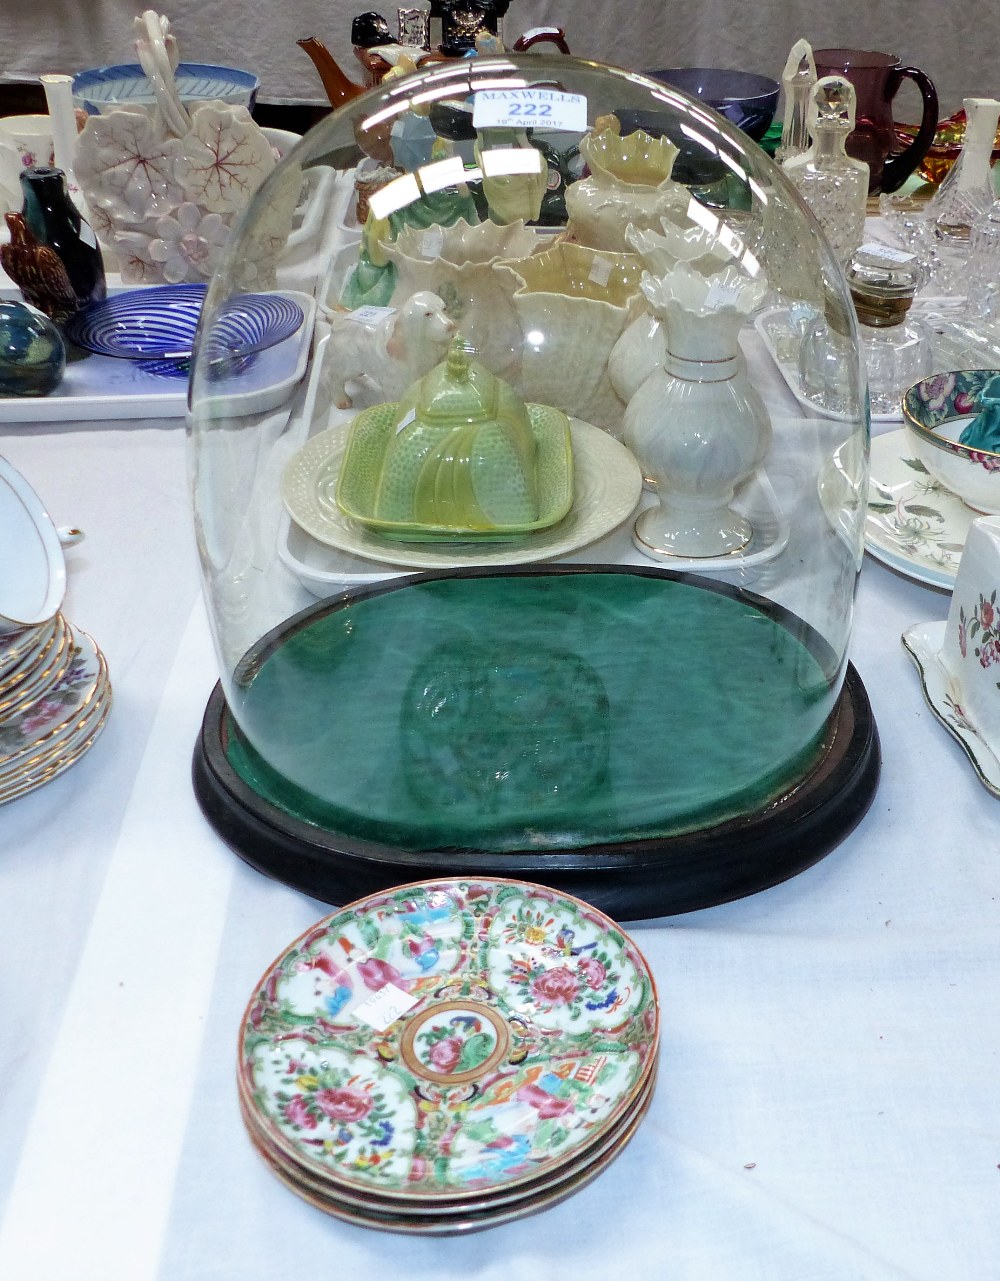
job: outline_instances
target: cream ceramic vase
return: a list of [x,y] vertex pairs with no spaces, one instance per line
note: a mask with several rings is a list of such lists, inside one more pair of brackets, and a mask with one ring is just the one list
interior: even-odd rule
[[657,491],[658,504],[640,515],[632,537],[638,549],[654,559],[709,558],[735,553],[748,545],[754,533],[748,520],[732,506],[736,488],[758,469],[770,445],[771,429],[767,410],[749,380],[737,336],[747,316],[764,295],[763,281],[748,281],[730,266],[720,273],[702,274],[691,264],[681,264],[663,281],[644,275],[642,288],[654,311],[666,324],[667,338],[664,366],[652,373],[633,396],[626,410],[624,439]]
[[515,284],[508,273],[494,270],[498,259],[520,260],[539,250],[540,239],[520,221],[501,226],[489,221],[471,225],[462,219],[449,226],[433,225],[428,228],[405,227],[393,242],[380,242],[386,258],[396,266],[397,274],[392,300],[394,305],[425,289],[442,298],[448,319],[458,326],[477,358],[494,374],[513,382],[520,371],[522,334],[511,296]]
[[610,128],[586,135],[580,145],[580,154],[590,169],[590,176],[566,187],[567,239],[593,248],[625,253],[630,249],[624,237],[628,224],[643,228],[659,226],[661,218],[684,212],[690,200],[689,189],[671,180],[670,175],[678,149],[664,138],[655,138],[639,130],[622,138]]
[[513,304],[522,336],[521,374],[517,389],[527,402],[547,404],[604,429],[620,439],[625,403],[616,393],[607,369],[611,351],[628,324],[645,308],[640,291],[641,263],[635,255],[604,252],[569,243],[558,243],[545,252],[520,261],[498,263],[497,274],[510,276]]

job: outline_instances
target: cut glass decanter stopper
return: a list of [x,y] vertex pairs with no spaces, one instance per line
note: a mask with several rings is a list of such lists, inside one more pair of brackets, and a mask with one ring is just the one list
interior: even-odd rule
[[808,124],[808,113],[811,94],[817,80],[815,61],[810,44],[801,38],[792,46],[782,76],[782,83],[784,95],[784,115],[781,139],[776,152],[776,159],[780,165],[792,157],[803,154],[808,148],[810,139]]

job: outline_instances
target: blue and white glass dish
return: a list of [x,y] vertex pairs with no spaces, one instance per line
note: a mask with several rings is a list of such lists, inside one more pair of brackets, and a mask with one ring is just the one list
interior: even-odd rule
[[[66,322],[66,337],[78,346],[100,355],[150,362],[180,362],[177,372],[186,372],[186,363],[192,352],[206,290],[204,284],[180,284],[125,291],[83,309]],[[234,358],[239,361],[288,339],[302,326],[304,315],[299,304],[281,294],[245,294],[233,296],[213,317],[212,330],[203,349],[212,363],[216,351],[231,372]],[[150,372],[167,373],[166,367],[150,368]]]

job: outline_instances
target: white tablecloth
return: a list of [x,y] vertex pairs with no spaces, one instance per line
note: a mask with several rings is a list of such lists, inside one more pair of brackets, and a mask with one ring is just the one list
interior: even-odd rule
[[595,1183],[547,1213],[467,1239],[406,1239],[331,1221],[281,1188],[254,1153],[239,1122],[234,1076],[236,1033],[249,991],[269,961],[326,908],[251,871],[224,846],[200,815],[189,782],[189,759],[216,670],[198,587],[186,495],[183,430],[179,423],[3,428],[0,449],[39,489],[57,522],[85,527],[87,540],[69,553],[68,618],[94,634],[109,660],[116,700],[107,731],[88,756],[55,783],[0,810],[0,1277],[14,1281],[268,1281],[275,1278],[400,1276],[415,1281],[607,1278],[764,1281],[977,1280],[1000,1276],[1000,1000],[1000,809],[928,710],[898,636],[910,622],[946,617],[949,598],[865,559],[852,654],[874,704],[885,759],[875,804],[856,831],[819,865],[778,888],[726,906],[634,927],[663,997],[663,1043],[659,1085],[648,1117],[623,1155]]
[[[802,36],[816,47],[849,46],[895,52],[908,64],[920,66],[936,82],[945,116],[960,107],[962,95],[998,96],[1000,89],[996,52],[1000,45],[1000,7],[975,0],[954,0],[945,7],[926,0],[887,0],[864,6],[841,0],[806,6],[798,0],[771,0],[765,5],[737,5],[728,0],[702,0],[697,4],[644,5],[631,3],[572,4],[565,0],[513,0],[506,22],[508,38],[537,25],[562,25],[574,54],[637,69],[676,66],[735,67],[779,78],[791,45]],[[364,6],[339,0],[305,0],[251,4],[246,0],[175,0],[161,9],[170,18],[185,59],[250,68],[261,77],[263,102],[323,102],[321,85],[311,63],[294,42],[312,34],[325,42],[351,78],[360,80],[350,43],[351,20]],[[134,61],[131,23],[143,6],[130,0],[44,0],[40,6],[6,0],[0,18],[0,80],[30,79],[47,72],[73,73],[87,67]],[[901,91],[899,119],[920,119],[917,91],[907,86]],[[396,7],[382,7],[381,11],[393,25]]]

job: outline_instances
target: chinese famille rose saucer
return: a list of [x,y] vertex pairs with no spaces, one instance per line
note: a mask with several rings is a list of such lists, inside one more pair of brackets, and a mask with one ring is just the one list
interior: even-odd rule
[[459,1232],[541,1208],[598,1174],[630,1137],[651,1097],[659,1033],[658,1005],[652,977],[639,951],[609,918],[578,900],[526,882],[491,880],[426,882],[379,893],[336,912],[302,936],[268,969],[250,1002],[241,1028],[238,1082],[243,1115],[256,1148],[283,1181],[320,1208],[354,1221],[404,1231]]

